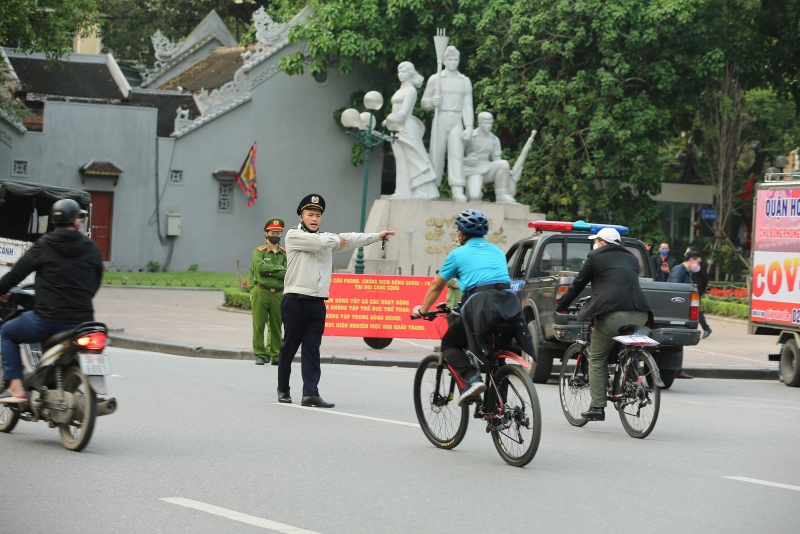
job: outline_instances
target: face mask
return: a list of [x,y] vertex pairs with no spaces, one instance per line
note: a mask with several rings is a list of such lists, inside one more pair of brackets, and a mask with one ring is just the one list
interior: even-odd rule
[[274,244],[278,244],[280,241],[280,236],[267,236],[267,239],[270,243]]
[[595,243],[594,245],[593,243],[593,250],[595,250],[599,248],[600,248],[600,244],[599,243]]
[[660,254],[665,257],[669,254],[669,249],[662,249],[661,251],[660,249]]
[[691,271],[695,273],[699,272],[701,269],[700,263],[695,263],[691,265]]

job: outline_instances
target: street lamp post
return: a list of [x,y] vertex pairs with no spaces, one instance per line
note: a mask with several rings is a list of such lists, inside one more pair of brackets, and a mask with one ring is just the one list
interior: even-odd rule
[[[348,137],[353,138],[365,148],[364,166],[365,164],[362,197],[360,232],[365,231],[367,195],[371,150],[385,141],[393,142],[397,138],[395,134],[390,135],[374,130],[374,115],[368,111],[360,113],[355,109],[351,108],[342,112],[341,123],[347,130]],[[370,91],[364,97],[364,105],[367,110],[375,111],[380,110],[383,104],[383,97],[376,91]],[[359,247],[355,264],[355,274],[364,274],[364,256],[363,247]],[[390,113],[386,123],[391,131],[399,131],[400,126]]]

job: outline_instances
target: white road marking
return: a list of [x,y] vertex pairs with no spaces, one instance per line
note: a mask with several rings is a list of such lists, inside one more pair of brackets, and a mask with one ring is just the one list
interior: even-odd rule
[[193,500],[184,498],[161,498],[160,500],[174,504],[216,515],[251,525],[287,534],[319,534],[319,533],[288,525],[254,516],[249,515]]
[[428,346],[419,344],[414,342],[403,339],[397,339],[397,341],[398,341],[410,344],[415,346],[424,348],[428,350],[433,350],[433,347]]
[[746,408],[767,409],[772,410],[779,409],[783,409],[800,410],[800,407],[794,406],[786,406],[764,405],[755,405],[751,404],[745,405],[728,404],[718,403],[701,403],[689,401],[684,401],[690,404],[697,405],[717,407],[729,407]]
[[272,404],[288,407],[299,409],[315,411],[315,412],[350,417],[394,424],[419,428],[419,424],[387,419],[373,417],[336,411],[320,408],[299,406],[299,405],[284,403],[274,403]]
[[745,477],[723,477],[723,478],[762,485],[798,491],[800,491],[800,486],[795,486],[786,484],[778,483]]

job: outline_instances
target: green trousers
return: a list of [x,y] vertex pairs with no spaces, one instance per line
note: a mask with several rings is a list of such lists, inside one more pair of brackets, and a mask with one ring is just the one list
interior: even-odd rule
[[[251,288],[251,296],[253,328],[253,350],[256,358],[260,357],[271,360],[277,361],[282,342],[282,320],[280,308],[283,292],[272,292],[256,287]],[[266,346],[264,339],[264,333],[265,325],[268,329]]]
[[605,407],[607,402],[608,372],[608,356],[616,341],[612,338],[619,336],[619,328],[626,325],[634,324],[638,327],[644,326],[648,319],[648,313],[636,310],[628,311],[620,311],[608,312],[598,315],[595,320],[589,350],[589,373],[590,389],[592,401],[591,406],[596,408]]

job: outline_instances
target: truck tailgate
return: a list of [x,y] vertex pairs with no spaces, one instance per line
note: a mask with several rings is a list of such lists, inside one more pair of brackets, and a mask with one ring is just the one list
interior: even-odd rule
[[660,328],[674,326],[682,326],[694,329],[697,328],[698,321],[690,321],[691,293],[697,291],[695,284],[685,284],[658,282],[641,280],[640,284],[651,305],[654,317],[655,328]]

